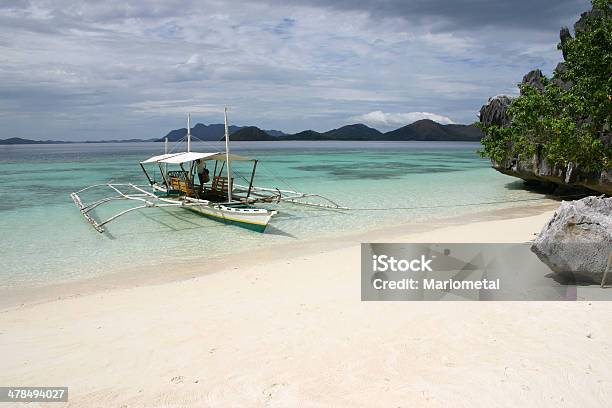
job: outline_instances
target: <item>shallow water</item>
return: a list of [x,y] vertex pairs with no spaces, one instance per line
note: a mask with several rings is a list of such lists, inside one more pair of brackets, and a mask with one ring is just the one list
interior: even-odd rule
[[[152,155],[163,153],[163,144],[155,143],[37,145],[0,146],[0,258],[3,266],[0,272],[0,287],[27,286],[92,277],[133,265],[146,266],[178,260],[203,262],[206,258],[290,242],[335,236],[392,225],[526,204],[524,202],[489,204],[484,203],[530,199],[541,195],[517,188],[517,181],[492,170],[487,162],[476,155],[478,143],[413,142],[236,142],[232,144],[234,153],[254,156],[260,160],[255,185],[322,194],[347,207],[387,209],[383,211],[329,211],[289,205],[268,205],[280,211],[264,234],[223,225],[180,209],[148,209],[127,215],[108,225],[107,233],[99,234],[86,222],[69,197],[70,193],[88,185],[111,181],[147,184],[138,162]],[[233,162],[238,184],[250,175],[249,163]],[[223,151],[219,143],[193,143],[194,151]],[[97,211],[98,218],[110,215],[126,205],[119,203]],[[83,195],[84,200],[97,198],[97,194]],[[438,207],[413,209],[392,209],[399,207]]]

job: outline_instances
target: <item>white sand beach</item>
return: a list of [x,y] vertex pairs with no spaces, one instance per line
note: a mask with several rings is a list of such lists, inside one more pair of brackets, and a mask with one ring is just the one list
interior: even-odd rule
[[531,240],[553,213],[550,205],[507,211],[504,216],[489,216],[411,229],[403,226],[394,231],[381,231],[342,242],[312,244],[263,251],[247,259],[236,257],[221,263],[175,266],[193,271],[194,279],[183,271],[159,270],[155,276],[178,274],[182,279],[152,279],[148,284],[76,286],[79,296],[57,296],[59,288],[48,292],[59,300],[41,296],[5,299],[0,316],[0,385],[69,386],[69,407],[376,407],[534,407],[603,407],[612,405],[612,303],[596,302],[360,302],[360,241],[395,242],[523,242]]

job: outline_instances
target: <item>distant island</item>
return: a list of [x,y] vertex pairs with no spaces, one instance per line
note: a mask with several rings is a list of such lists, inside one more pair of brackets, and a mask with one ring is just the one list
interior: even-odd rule
[[[353,124],[344,126],[324,132],[319,132],[312,130],[305,130],[291,135],[278,130],[263,130],[255,126],[229,126],[230,138],[234,141],[319,141],[323,140],[332,141],[446,141],[479,142],[484,135],[481,130],[472,125],[450,124],[444,125],[428,119],[424,119],[385,133],[364,124]],[[0,144],[6,145],[27,144],[91,143],[150,142],[163,142],[166,138],[171,142],[176,142],[184,138],[187,133],[186,127],[170,131],[166,136],[160,138],[98,141],[74,142],[48,140],[44,141],[38,141],[20,138],[0,139]],[[206,125],[199,123],[191,128],[191,133],[195,140],[210,141],[219,141],[224,140],[224,124],[214,124]]]
[[43,144],[61,144],[84,143],[134,143],[151,142],[155,142],[159,141],[158,138],[146,139],[127,139],[92,141],[69,141],[47,140],[39,141],[41,140],[34,140],[21,138],[17,137],[5,139],[0,139],[0,145],[13,145],[34,144],[38,145]]
[[[398,129],[385,133],[364,124],[353,124],[323,132],[317,132],[313,130],[306,130],[293,134],[289,134],[276,130],[263,130],[254,126],[239,127],[234,125],[229,128],[231,141],[285,141],[289,140],[312,141],[330,140],[343,141],[470,141],[479,142],[484,135],[481,130],[471,125],[450,124],[444,125],[428,119],[424,119],[402,127]],[[197,124],[191,130],[192,135],[197,139],[209,141],[215,141],[224,140],[224,129],[223,124],[213,124],[209,125]],[[166,138],[173,143],[185,137],[187,132],[186,128],[171,130],[165,137],[157,140],[162,141]]]

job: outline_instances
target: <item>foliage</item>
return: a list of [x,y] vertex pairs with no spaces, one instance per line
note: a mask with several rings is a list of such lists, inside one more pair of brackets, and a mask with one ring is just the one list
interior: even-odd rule
[[[555,73],[553,79],[543,79],[544,91],[542,92],[527,84],[520,84],[521,95],[513,100],[507,112],[511,120],[509,127],[502,127],[497,125],[481,126],[486,136],[482,141],[483,148],[481,154],[500,163],[511,159],[530,160],[540,146],[542,156],[551,164],[567,165],[570,161],[588,171],[596,171],[612,168],[612,147],[603,145],[601,134],[610,132],[612,120],[612,0],[592,0],[593,7],[600,12],[585,18],[586,30],[579,30],[574,37],[561,44],[565,55],[565,69]],[[570,90],[565,90],[557,84],[562,81],[571,83]]]

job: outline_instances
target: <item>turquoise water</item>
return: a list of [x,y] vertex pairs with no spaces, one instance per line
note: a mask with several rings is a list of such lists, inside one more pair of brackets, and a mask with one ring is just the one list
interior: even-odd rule
[[[2,268],[0,272],[0,287],[38,285],[95,276],[135,265],[146,266],[178,259],[200,261],[229,253],[293,242],[360,232],[375,228],[523,204],[469,205],[475,203],[529,199],[540,195],[517,188],[519,183],[490,169],[488,162],[477,157],[477,143],[405,142],[234,142],[232,151],[260,159],[255,185],[322,194],[347,207],[384,208],[434,206],[452,206],[447,208],[374,211],[328,211],[288,205],[268,205],[280,210],[264,235],[220,224],[179,208],[165,209],[148,209],[127,215],[108,225],[106,234],[99,234],[86,222],[69,197],[70,193],[88,185],[112,181],[116,183],[131,182],[147,184],[138,162],[152,155],[163,153],[163,145],[155,143],[40,145],[0,146],[0,231]],[[193,151],[222,151],[221,144],[194,142]],[[99,210],[96,218],[108,216],[126,207],[122,202]],[[235,161],[233,169],[247,178],[251,169]],[[83,195],[84,200],[95,199],[99,194]]]

